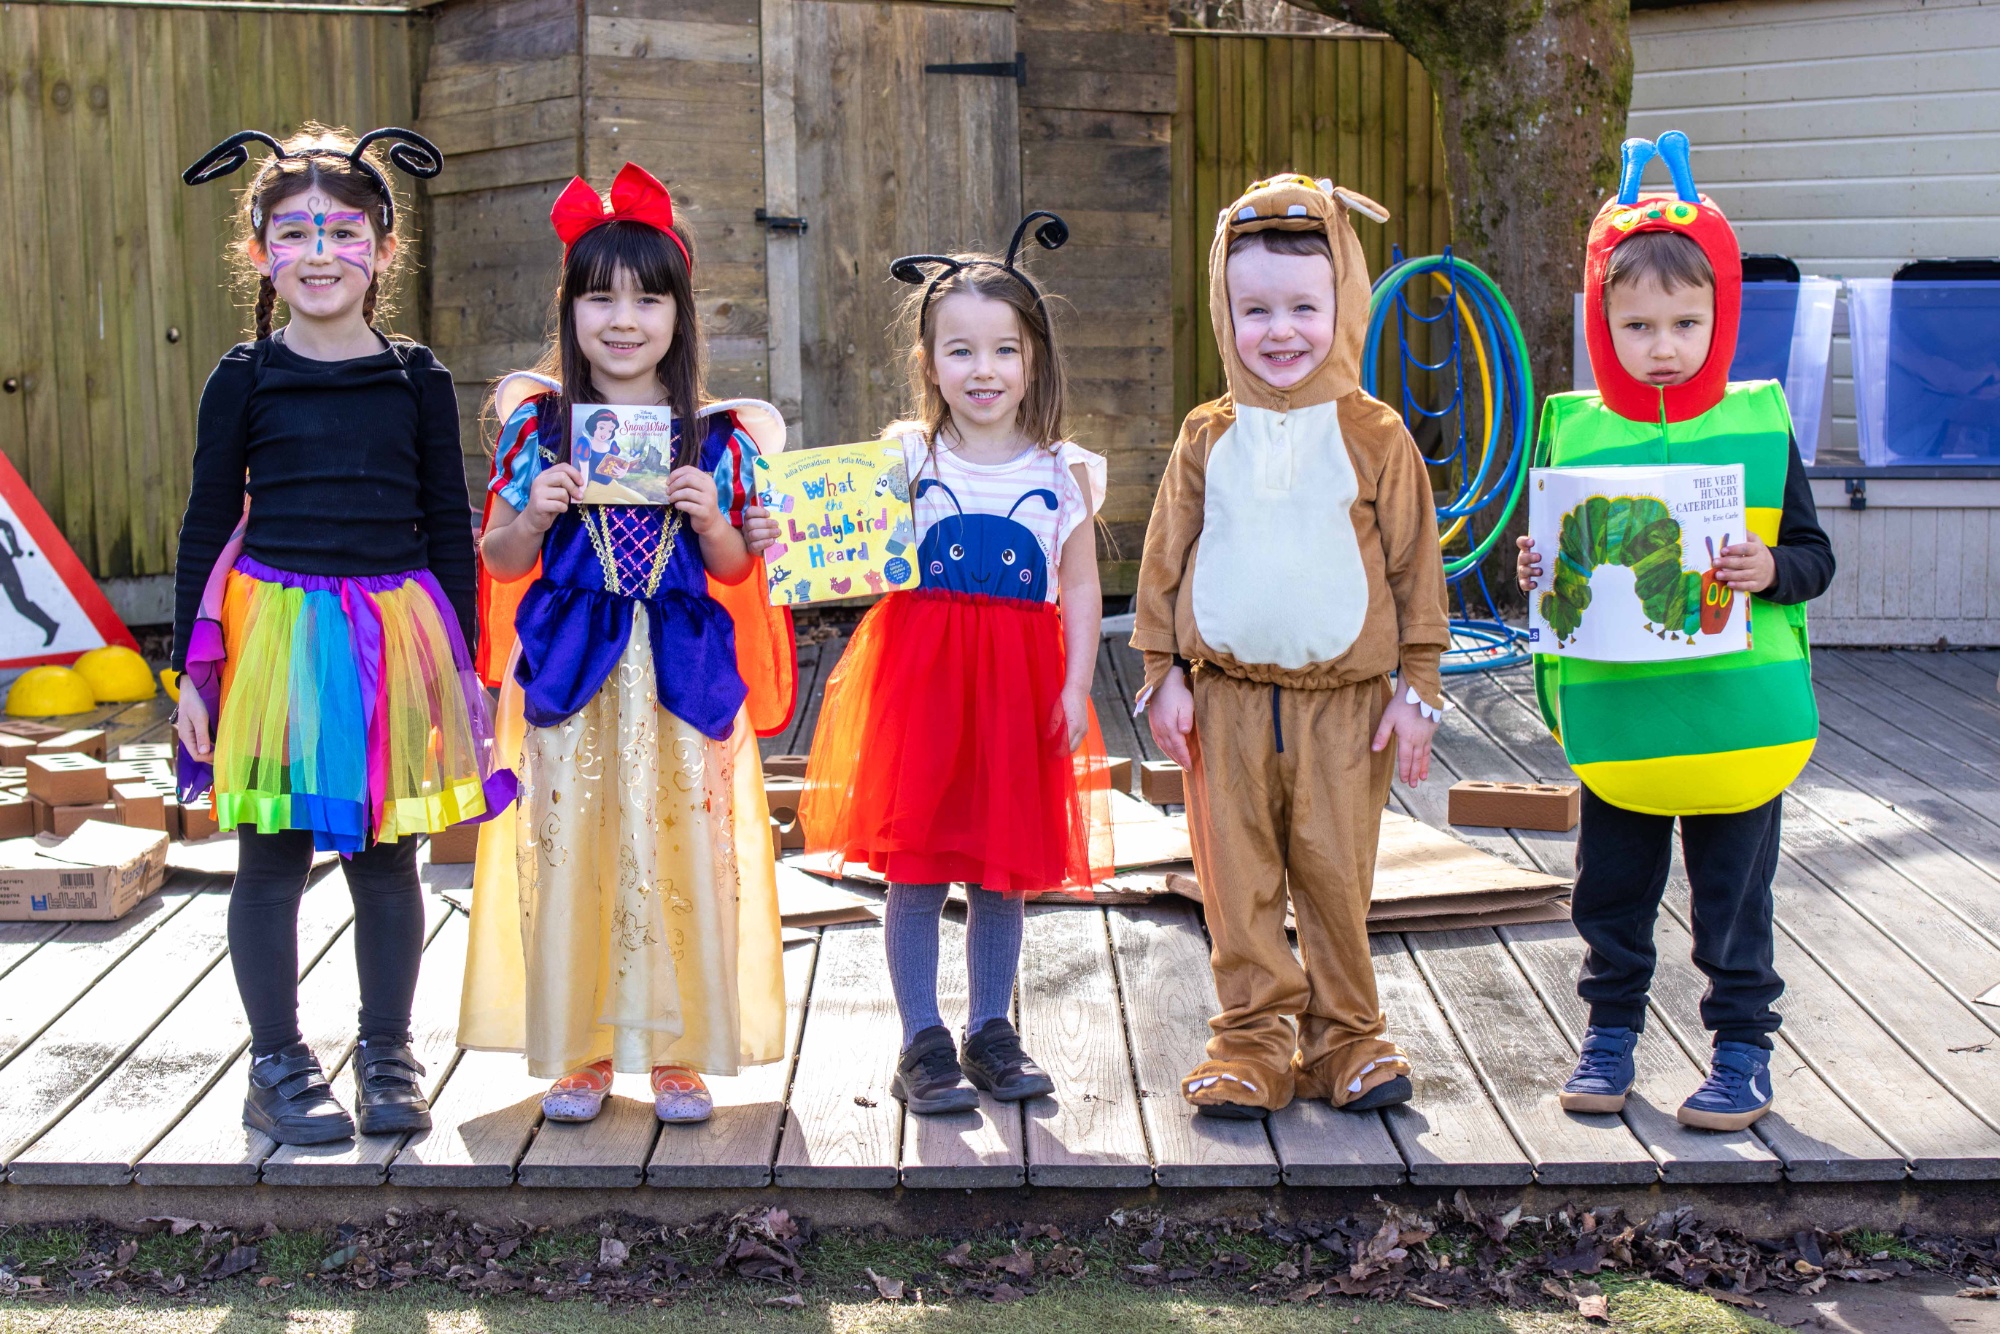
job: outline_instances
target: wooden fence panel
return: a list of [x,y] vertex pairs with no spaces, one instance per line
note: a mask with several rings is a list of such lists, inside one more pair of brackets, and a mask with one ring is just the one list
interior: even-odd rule
[[1394,42],[1369,38],[1179,32],[1175,35],[1178,102],[1173,121],[1173,322],[1176,417],[1225,391],[1224,372],[1211,330],[1208,306],[1208,253],[1218,212],[1253,181],[1288,170],[1334,179],[1382,203],[1392,215],[1389,224],[1357,223],[1372,275],[1382,272],[1398,244],[1406,256],[1438,253],[1449,240],[1449,210],[1444,158],[1431,86],[1420,64]]
[[[188,485],[198,395],[217,358],[249,327],[224,255],[236,193],[249,177],[194,191],[180,184],[179,172],[222,136],[245,127],[285,136],[310,118],[365,129],[413,120],[413,66],[423,18],[362,8],[345,13],[18,3],[0,7],[0,284],[9,306],[0,339],[0,377],[15,386],[0,398],[0,448],[27,480],[88,569],[100,579],[169,573]],[[390,327],[420,336],[413,265],[395,292],[401,314]]]

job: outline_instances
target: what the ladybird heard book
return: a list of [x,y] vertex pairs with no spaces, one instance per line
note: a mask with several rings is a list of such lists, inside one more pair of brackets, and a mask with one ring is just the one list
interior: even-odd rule
[[777,606],[796,605],[883,593],[916,586],[914,522],[902,446],[893,440],[796,451],[758,459],[760,497],[781,530],[778,540],[763,553],[770,604]]
[[1717,577],[1715,565],[1722,549],[1747,533],[1743,466],[1733,464],[1531,469],[1529,527],[1543,570],[1529,598],[1529,639],[1532,652],[1611,662],[1660,662],[1746,651],[1749,647],[1749,597],[1740,597]]
[[668,478],[675,466],[671,411],[668,407],[577,403],[570,408],[571,462],[586,478],[582,500],[584,504],[664,505],[667,501]]

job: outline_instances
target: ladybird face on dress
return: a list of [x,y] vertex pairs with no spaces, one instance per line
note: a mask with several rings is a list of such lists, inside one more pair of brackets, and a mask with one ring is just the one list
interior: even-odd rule
[[[1033,532],[1010,516],[1022,504],[1037,500],[1053,511],[1059,503],[1053,491],[1037,488],[1018,498],[1007,517],[959,512],[932,523],[918,549],[923,588],[1033,601],[1045,601],[1048,585],[1047,561]],[[920,481],[916,493],[918,499],[938,489],[957,507],[959,502],[950,487],[933,477]]]

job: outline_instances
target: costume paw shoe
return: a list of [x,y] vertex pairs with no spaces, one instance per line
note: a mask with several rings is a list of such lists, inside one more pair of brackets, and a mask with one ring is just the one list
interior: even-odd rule
[[661,1122],[669,1124],[695,1124],[709,1120],[713,1111],[712,1097],[700,1075],[689,1067],[678,1065],[663,1065],[652,1068],[651,1079],[656,1115]]
[[1269,1112],[1281,1109],[1292,1100],[1295,1080],[1291,1070],[1287,1069],[1278,1076],[1250,1062],[1211,1059],[1203,1062],[1182,1081],[1183,1097],[1195,1107],[1198,1115],[1228,1119],[1263,1119]]
[[312,1145],[350,1138],[354,1133],[354,1122],[336,1099],[318,1061],[305,1044],[294,1044],[277,1052],[253,1059],[243,1116],[244,1124],[280,1144]]
[[978,1094],[963,1076],[956,1047],[949,1031],[941,1026],[932,1026],[919,1032],[899,1057],[890,1090],[913,1114],[928,1115],[968,1111],[978,1107]]
[[1633,1055],[1639,1035],[1630,1028],[1592,1025],[1587,1030],[1576,1066],[1560,1092],[1560,1105],[1568,1112],[1620,1112],[1636,1079]]
[[1003,1102],[1016,1102],[1054,1093],[1054,1081],[1024,1052],[1014,1026],[1004,1017],[988,1021],[966,1040],[960,1059],[961,1070],[973,1085]]
[[387,1134],[429,1129],[432,1125],[428,1103],[417,1080],[427,1072],[405,1042],[377,1039],[360,1042],[353,1058],[357,1097],[356,1120],[361,1134]]
[[612,1086],[612,1063],[606,1059],[581,1068],[559,1079],[543,1097],[541,1105],[544,1117],[552,1121],[570,1123],[586,1123],[595,1119]]
[[1741,1130],[1767,1113],[1775,1097],[1769,1071],[1769,1052],[1757,1045],[1721,1040],[1715,1046],[1707,1079],[1678,1109],[1677,1120],[1691,1127],[1722,1131]]
[[1385,1053],[1368,1061],[1342,1082],[1342,1072],[1333,1059],[1323,1060],[1310,1070],[1304,1066],[1302,1055],[1295,1055],[1296,1096],[1303,1098],[1325,1098],[1338,1110],[1356,1113],[1365,1113],[1408,1102],[1414,1097],[1407,1058],[1389,1043],[1377,1044]]

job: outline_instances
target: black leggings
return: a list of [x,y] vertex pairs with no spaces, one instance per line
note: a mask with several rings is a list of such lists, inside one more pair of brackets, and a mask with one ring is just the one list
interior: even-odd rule
[[[262,1056],[302,1041],[298,1020],[298,907],[308,880],[313,856],[312,835],[304,830],[264,834],[245,828],[239,835],[239,865],[227,917],[230,957],[252,1033],[252,1053]],[[414,839],[404,838],[392,843],[375,844],[344,862],[344,872],[355,909],[353,932],[360,992],[359,1037],[407,1043],[425,933],[424,913]]]

